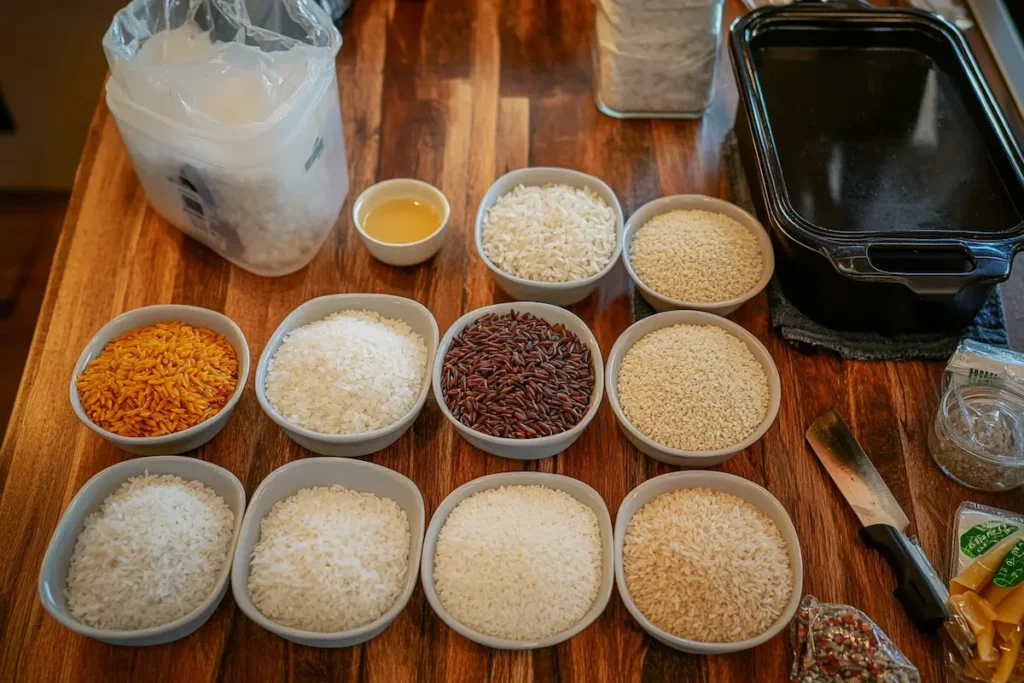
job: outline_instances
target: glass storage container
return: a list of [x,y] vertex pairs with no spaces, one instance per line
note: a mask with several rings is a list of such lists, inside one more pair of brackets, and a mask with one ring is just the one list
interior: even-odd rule
[[596,105],[604,114],[617,118],[700,118],[711,100],[721,33],[723,0],[598,0],[592,44],[593,84]]
[[1001,491],[1015,488],[1024,484],[1024,398],[1009,384],[999,381],[977,384],[951,384],[940,400],[933,426],[929,433],[929,450],[937,465],[950,477],[969,488],[988,491]]

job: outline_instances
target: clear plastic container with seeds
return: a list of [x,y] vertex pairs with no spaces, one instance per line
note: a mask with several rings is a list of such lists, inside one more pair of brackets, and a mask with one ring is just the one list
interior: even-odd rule
[[1003,491],[1024,485],[1024,397],[1015,385],[997,380],[987,382],[963,385],[951,384],[941,399],[932,428],[929,433],[929,449],[937,465],[949,476],[967,487],[988,491]]

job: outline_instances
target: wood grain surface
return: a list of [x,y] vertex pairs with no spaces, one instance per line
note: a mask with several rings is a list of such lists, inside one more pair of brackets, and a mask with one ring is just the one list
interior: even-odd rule
[[[784,681],[791,661],[786,634],[748,653],[704,658],[675,652],[646,637],[615,596],[597,623],[558,648],[516,653],[488,650],[443,626],[417,590],[407,608],[381,636],[360,647],[329,651],[296,646],[263,630],[242,615],[229,595],[202,629],[174,644],[142,649],[111,647],[70,633],[45,613],[35,592],[39,566],[51,534],[71,498],[94,473],[129,457],[78,423],[67,401],[68,381],[77,356],[92,334],[120,311],[172,301],[220,309],[242,326],[256,359],[276,326],[292,309],[311,297],[338,292],[378,292],[409,296],[429,306],[442,330],[469,309],[505,300],[474,251],[470,229],[478,203],[495,177],[525,165],[565,166],[596,174],[615,189],[627,214],[654,197],[675,193],[726,194],[719,152],[733,121],[736,101],[728,58],[720,59],[716,95],[708,114],[699,122],[619,121],[598,114],[591,99],[589,46],[593,7],[585,0],[357,0],[338,62],[351,181],[349,198],[335,232],[310,266],[291,276],[271,280],[243,272],[169,226],[149,208],[110,114],[101,103],[91,127],[15,411],[0,454],[0,681],[290,680],[392,681],[640,681],[703,682]],[[952,513],[963,499],[1024,511],[1022,494],[988,495],[967,491],[941,474],[926,452],[926,436],[936,404],[942,364],[843,362],[831,354],[795,350],[771,333],[763,294],[731,316],[759,337],[772,352],[783,378],[779,418],[759,443],[718,468],[767,486],[790,512],[801,539],[807,594],[856,606],[870,614],[931,682],[942,678],[940,641],[915,630],[893,597],[894,577],[880,556],[857,541],[857,520],[805,443],[804,432],[815,416],[833,406],[845,417],[911,519],[932,562],[946,567]],[[486,456],[460,439],[431,401],[407,436],[370,460],[409,475],[423,491],[429,515],[456,486],[487,473],[524,469],[556,472],[581,479],[600,491],[613,515],[625,494],[646,479],[672,469],[639,454],[620,433],[607,402],[574,447],[554,458],[528,463]],[[442,253],[422,266],[398,269],[374,262],[359,242],[348,215],[355,195],[378,179],[412,176],[438,185],[452,202],[451,229]],[[256,403],[251,374],[248,389],[224,431],[195,455],[234,471],[250,494],[271,470],[309,454],[288,440]],[[620,264],[594,295],[572,309],[592,327],[605,354],[631,321],[626,274]],[[741,12],[740,0],[728,0],[727,22]]]

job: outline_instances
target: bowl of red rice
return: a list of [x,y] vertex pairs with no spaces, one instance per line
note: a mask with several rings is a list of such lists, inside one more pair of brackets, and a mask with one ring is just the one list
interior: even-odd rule
[[212,439],[226,424],[240,398],[249,374],[250,356],[245,336],[234,322],[219,312],[189,305],[154,305],[127,311],[104,325],[85,346],[70,379],[70,398],[73,410],[83,423],[106,440],[136,455],[172,455],[194,450]]

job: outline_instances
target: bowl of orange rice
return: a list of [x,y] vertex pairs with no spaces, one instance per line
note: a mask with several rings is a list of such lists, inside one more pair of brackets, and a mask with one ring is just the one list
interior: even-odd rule
[[250,362],[249,346],[240,328],[224,314],[208,309],[185,305],[154,305],[128,311],[105,324],[85,346],[70,380],[70,399],[77,418],[106,440],[136,455],[172,455],[194,450],[211,440],[226,424],[240,398],[248,377]]

